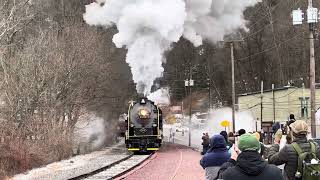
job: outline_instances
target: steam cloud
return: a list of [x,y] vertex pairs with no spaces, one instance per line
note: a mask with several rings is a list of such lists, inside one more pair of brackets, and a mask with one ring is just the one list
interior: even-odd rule
[[154,102],[158,105],[158,104],[165,105],[170,105],[170,97],[168,89],[164,88],[162,88],[152,93],[147,97],[148,99],[153,101]]
[[113,36],[113,41],[117,48],[126,47],[128,50],[126,61],[130,65],[137,92],[148,96],[155,79],[161,77],[164,70],[161,64],[165,61],[164,52],[170,49],[171,43],[176,42],[183,36],[196,46],[201,46],[203,39],[208,39],[214,42],[222,40],[225,35],[233,32],[239,28],[245,28],[245,21],[243,18],[243,12],[247,7],[255,5],[258,0],[106,0],[99,0],[86,6],[86,12],[84,15],[84,19],[88,24],[104,26],[108,28],[116,24],[119,32]]

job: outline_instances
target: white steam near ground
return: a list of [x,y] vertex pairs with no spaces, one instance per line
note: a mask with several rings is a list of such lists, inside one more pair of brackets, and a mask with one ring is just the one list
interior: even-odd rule
[[105,144],[104,143],[104,142],[106,138],[104,119],[96,116],[94,113],[88,113],[84,115],[82,115],[79,119],[79,120],[76,125],[74,134],[75,138],[74,137],[75,143],[75,151],[82,153],[90,152],[90,151],[98,149]]
[[[209,116],[207,124],[207,129],[203,129],[208,131],[207,132],[211,134],[215,134],[219,133],[224,130],[226,129],[219,124],[223,121],[229,121],[231,125],[232,123],[232,109],[230,108],[222,108],[220,109],[212,110]],[[236,121],[235,122],[235,130],[237,131],[241,129],[245,129],[248,132],[252,132],[256,131],[256,122],[251,113],[246,111],[244,112],[236,112],[235,117]],[[232,131],[232,128],[228,130]]]
[[240,28],[245,29],[245,21],[243,17],[243,12],[247,7],[255,5],[260,0],[106,0],[99,0],[86,6],[86,12],[83,19],[90,25],[102,26],[109,28],[116,25],[119,32],[113,36],[113,41],[117,48],[125,47],[128,50],[126,60],[130,67],[136,87],[138,93],[146,95],[149,95],[155,79],[161,77],[164,70],[161,64],[165,62],[164,52],[169,50],[172,43],[177,42],[182,36],[192,42],[196,47],[202,44],[203,39],[208,39],[214,43],[223,39],[224,36],[233,32]]
[[[219,134],[220,132],[225,130],[225,128],[221,126],[221,122],[226,120],[232,123],[232,112],[231,108],[222,108],[218,109],[212,109],[208,116],[207,120],[203,124],[199,122],[197,126],[194,119],[193,122],[193,126],[190,128],[191,132],[191,144],[193,147],[201,149],[201,144],[202,140],[201,140],[203,133],[208,133],[211,138],[214,135]],[[183,128],[184,129],[188,127],[189,118],[185,117],[182,123],[185,124],[181,126],[181,123],[177,123],[172,125],[164,124],[164,132],[165,140],[169,140],[170,134],[170,130],[175,133],[175,142],[181,144],[188,145],[188,134],[184,132],[184,136],[181,132]],[[256,131],[256,122],[250,111],[246,112],[236,112],[236,132],[240,129],[244,129],[248,132],[252,132]],[[233,130],[227,128],[227,132],[231,131]],[[177,130],[178,128],[179,132],[175,132]]]

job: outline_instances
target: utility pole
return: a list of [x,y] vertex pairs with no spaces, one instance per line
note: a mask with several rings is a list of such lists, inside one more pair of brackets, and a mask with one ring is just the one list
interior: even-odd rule
[[235,77],[234,66],[234,49],[233,42],[230,42],[230,47],[231,59],[232,75],[232,118],[233,132],[235,132],[235,79],[234,75]]
[[208,88],[209,92],[208,90],[209,98],[208,103],[209,109],[208,107],[210,113],[211,107],[211,84],[210,79],[207,79],[208,83],[209,88],[208,86]]
[[192,114],[192,92],[191,87],[194,86],[194,80],[192,80],[192,68],[190,63],[189,75],[189,79],[187,80],[185,80],[185,86],[188,87],[189,87],[189,100],[190,98],[189,105],[189,130],[188,145],[191,146],[191,126],[192,120],[191,122]]
[[[309,32],[310,54],[310,73],[309,77],[310,81],[310,91],[311,111],[311,134],[314,139],[316,136],[316,130],[315,115],[316,111],[315,92],[315,84],[316,86],[315,79],[315,60],[314,41],[315,24],[318,23],[318,16],[319,16],[317,8],[313,8],[313,2],[312,0],[308,0],[307,19],[307,21],[309,25],[309,29],[310,33]],[[299,10],[293,10],[292,14],[293,20],[293,25],[301,25],[304,19],[303,16],[302,10],[298,9]]]
[[230,37],[226,37],[224,41],[224,42],[229,44],[230,46],[230,57],[231,61],[232,85],[232,129],[234,133],[236,130],[235,124],[236,118],[235,114],[236,108],[236,101],[235,84],[235,68],[234,61],[235,63],[234,54],[234,43],[237,42],[243,42],[243,40],[239,34],[233,34],[235,35],[230,35]]
[[264,84],[263,86],[263,81],[261,81],[261,90],[260,101],[261,99],[260,106],[260,123],[261,121],[260,127],[262,130],[262,126],[263,114],[263,88]]
[[275,101],[275,93],[274,89],[275,87],[273,83],[272,85],[272,94],[273,98],[272,96],[273,104],[273,122],[274,124],[276,120],[276,116]]
[[[309,28],[310,34],[309,32],[310,50],[310,92],[311,112],[311,133],[313,138],[317,137],[316,136],[316,132],[315,115],[316,111],[315,94],[315,60],[314,41],[314,31],[315,23],[309,23]],[[312,0],[309,0],[309,3],[308,8],[312,8]]]

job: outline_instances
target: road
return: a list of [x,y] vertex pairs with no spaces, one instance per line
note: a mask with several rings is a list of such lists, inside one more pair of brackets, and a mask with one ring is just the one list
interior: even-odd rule
[[194,180],[205,179],[205,172],[199,164],[201,157],[200,153],[188,147],[181,145],[169,143],[165,143],[162,147],[161,150],[154,154],[154,157],[150,158],[150,160],[144,163],[127,174],[117,179],[136,180],[189,180]]

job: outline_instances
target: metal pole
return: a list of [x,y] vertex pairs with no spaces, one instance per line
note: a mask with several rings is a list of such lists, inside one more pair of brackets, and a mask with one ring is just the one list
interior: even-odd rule
[[261,97],[260,110],[260,114],[261,112],[260,117],[260,122],[261,120],[260,128],[262,129],[263,115],[263,81],[261,81]]
[[310,93],[311,99],[311,133],[313,138],[317,137],[316,136],[316,132],[315,115],[316,111],[315,106],[316,106],[315,97],[315,60],[314,43],[314,39],[313,28],[313,24],[310,24],[310,33],[309,37],[310,43],[310,89],[311,95]]
[[233,42],[230,42],[230,48],[231,58],[232,74],[232,120],[233,132],[235,132],[235,79],[234,74],[235,76],[234,67],[234,49]]
[[209,102],[208,100],[209,108],[209,113],[211,109],[211,83],[209,78],[209,93],[208,91],[209,95]]
[[191,84],[192,74],[191,69],[192,71],[191,66],[190,64],[190,68],[189,75],[190,76],[189,79],[188,83],[189,89],[189,94],[190,98],[189,105],[189,143],[188,143],[190,147],[191,145],[191,124],[192,108],[192,97]]
[[[314,23],[310,23],[309,26],[310,35],[309,33],[310,49],[310,92],[311,110],[311,132],[312,138],[315,138],[316,136],[315,112],[316,114],[315,103],[315,61],[314,42],[314,28],[315,24]],[[312,0],[308,0],[308,8],[312,8],[313,2]]]
[[272,97],[273,101],[273,122],[274,124],[276,120],[276,116],[275,101],[275,96],[274,87],[275,89],[274,84],[272,84],[272,93],[273,99]]

